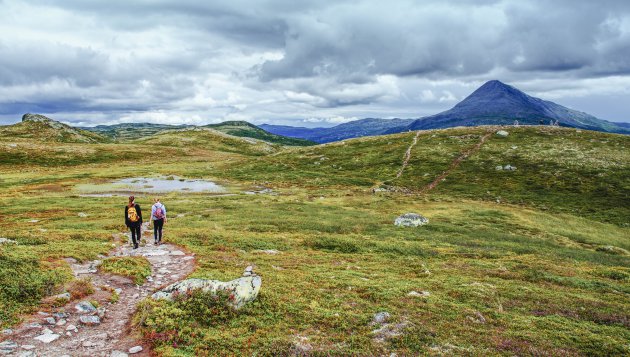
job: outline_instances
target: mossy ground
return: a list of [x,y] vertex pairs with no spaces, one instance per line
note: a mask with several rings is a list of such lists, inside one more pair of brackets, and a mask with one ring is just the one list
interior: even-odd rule
[[[1,321],[5,327],[71,276],[62,258],[93,259],[113,248],[112,234],[124,230],[121,211],[126,197],[80,197],[74,186],[128,177],[167,175],[220,180],[241,187],[261,185],[273,188],[275,195],[210,196],[199,194],[168,194],[162,197],[170,216],[164,232],[164,240],[184,246],[196,255],[198,267],[193,276],[227,281],[238,277],[247,265],[254,264],[264,283],[258,300],[229,317],[212,305],[202,309],[185,304],[154,303],[138,326],[162,355],[284,355],[307,350],[311,354],[333,355],[424,354],[493,355],[621,355],[630,353],[630,256],[612,253],[606,246],[630,250],[628,219],[630,183],[629,137],[567,129],[511,128],[508,138],[492,138],[433,191],[413,194],[440,175],[462,151],[475,144],[488,127],[431,131],[420,136],[407,169],[399,179],[394,178],[414,133],[355,140],[307,148],[278,150],[268,154],[252,149],[237,154],[238,146],[223,150],[226,143],[208,143],[205,135],[197,136],[189,147],[182,143],[167,149],[178,155],[158,164],[148,155],[146,144],[98,144],[100,160],[61,161],[58,167],[46,167],[35,148],[23,164],[10,166],[0,175],[1,236],[19,241],[18,245],[0,245]],[[403,334],[380,344],[373,339],[371,320],[377,311],[389,311],[393,322],[407,321]],[[405,212],[419,212],[430,219],[430,225],[416,228],[395,228],[393,219]],[[372,187],[385,183],[410,189],[412,194],[389,193],[371,194]],[[170,325],[188,320],[185,336],[169,335]],[[54,159],[61,145],[42,150],[42,156]],[[518,166],[515,172],[496,172],[498,164]],[[427,298],[408,296],[410,291],[429,291]],[[151,197],[138,195],[137,202],[147,205]],[[74,147],[89,150],[96,146],[87,145]],[[261,252],[276,249],[279,254]]]
[[141,286],[151,274],[151,266],[149,261],[143,257],[139,256],[137,257],[113,257],[103,260],[99,269],[104,272],[128,277],[135,283]]

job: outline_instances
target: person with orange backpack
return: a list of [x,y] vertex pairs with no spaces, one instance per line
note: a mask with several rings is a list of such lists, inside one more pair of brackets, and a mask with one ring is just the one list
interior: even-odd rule
[[133,244],[133,249],[137,249],[141,238],[142,213],[139,205],[135,203],[135,196],[129,196],[129,202],[127,206],[125,206],[125,225],[129,228],[131,232],[131,236]]
[[154,204],[152,208],[151,220],[153,221],[154,235],[154,244],[157,245],[161,243],[162,237],[162,230],[163,226],[167,219],[166,216],[166,210],[165,206],[161,203],[159,198],[154,198]]

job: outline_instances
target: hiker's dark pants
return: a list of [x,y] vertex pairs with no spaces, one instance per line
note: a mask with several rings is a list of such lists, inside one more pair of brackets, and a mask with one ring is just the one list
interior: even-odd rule
[[155,220],[153,221],[154,229],[154,236],[155,242],[161,242],[162,236],[162,230],[164,223],[164,219],[158,219],[160,220]]
[[132,240],[134,247],[138,247],[141,237],[141,226],[139,225],[131,225],[133,226],[129,226],[131,233]]

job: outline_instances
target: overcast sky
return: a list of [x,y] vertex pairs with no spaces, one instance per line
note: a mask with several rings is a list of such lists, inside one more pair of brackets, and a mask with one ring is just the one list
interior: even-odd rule
[[487,80],[498,79],[534,95],[612,121],[630,121],[630,1],[582,0],[529,1],[456,0],[324,1],[265,0],[191,1],[66,0],[62,1],[0,0],[0,123],[16,123],[25,112],[41,113],[76,126],[133,122],[206,124],[228,120],[307,126],[327,126],[359,118],[416,118],[447,110]]

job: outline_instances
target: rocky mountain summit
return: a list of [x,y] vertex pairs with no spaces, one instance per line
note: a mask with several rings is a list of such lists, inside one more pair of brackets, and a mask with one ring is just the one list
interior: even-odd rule
[[0,126],[0,138],[23,138],[27,139],[31,138],[35,138],[43,142],[78,143],[100,143],[109,142],[110,140],[98,134],[87,131],[64,124],[40,114],[27,113],[23,115],[22,121],[16,124],[5,126]]

